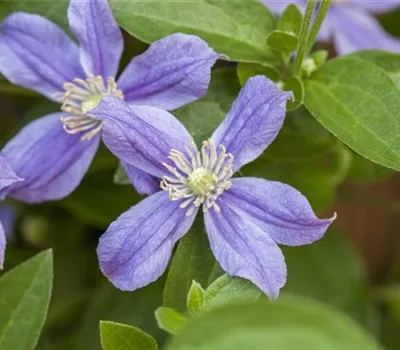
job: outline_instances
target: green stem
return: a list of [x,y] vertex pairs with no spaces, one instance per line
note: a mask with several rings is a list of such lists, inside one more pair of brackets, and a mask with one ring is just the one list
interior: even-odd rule
[[316,40],[318,34],[321,28],[323,22],[327,14],[331,4],[331,0],[322,0],[320,7],[312,27],[310,35],[308,40],[308,44],[307,48],[306,55],[311,51],[312,47]]
[[302,64],[307,52],[308,47],[308,43],[309,33],[313,15],[317,4],[317,0],[308,0],[306,10],[301,27],[299,39],[297,49],[297,54],[294,65],[294,70],[295,74],[301,73],[300,72]]

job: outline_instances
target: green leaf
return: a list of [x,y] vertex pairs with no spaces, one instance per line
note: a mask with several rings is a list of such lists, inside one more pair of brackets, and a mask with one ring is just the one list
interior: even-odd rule
[[187,303],[187,309],[189,313],[194,315],[195,314],[199,313],[202,309],[204,305],[204,291],[200,284],[193,280],[188,294]]
[[236,70],[232,68],[226,69],[217,69],[212,72],[212,76],[211,83],[209,87],[207,95],[199,101],[192,103],[173,112],[173,115],[177,117],[187,128],[196,141],[200,143],[210,137],[214,131],[219,125],[230,109],[233,102],[236,98],[240,90],[240,85],[236,74]]
[[241,86],[244,86],[249,78],[259,75],[263,75],[269,78],[274,82],[278,82],[280,78],[280,72],[273,67],[266,64],[239,63],[237,67],[237,73]]
[[348,58],[341,58],[332,61],[325,65],[314,74],[311,79],[305,82],[306,91],[305,104],[307,108],[316,119],[330,131],[359,154],[377,163],[400,171],[400,140],[398,136],[398,130],[400,126],[400,116],[398,112],[400,108],[400,91],[385,71],[375,65],[360,59]]
[[348,175],[348,179],[355,181],[368,182],[381,181],[386,179],[395,173],[393,170],[379,165],[353,152],[352,163]]
[[351,155],[349,150],[340,143],[310,115],[305,108],[301,107],[289,113],[277,138],[258,159],[244,167],[241,171],[244,176],[262,177],[268,180],[273,180],[286,183],[300,190],[308,199],[316,211],[326,209],[333,204],[337,188],[345,179],[351,163]]
[[296,77],[298,76],[294,76],[289,79],[289,80],[285,82],[283,89],[286,91],[291,91],[293,94],[293,101],[289,100],[287,103],[287,110],[291,111],[292,110],[297,109],[302,103],[303,105],[304,97],[304,87],[303,83],[300,78]]
[[358,326],[354,321],[335,309],[303,298],[286,297],[274,302],[265,300],[224,306],[213,310],[189,321],[186,326],[179,335],[173,338],[168,350],[226,350],[240,350],[244,349],[259,350],[271,349],[288,350],[308,350],[312,349],[325,350],[353,350],[357,349],[370,350],[382,349],[375,340]]
[[291,185],[297,189],[305,195],[311,204],[315,211],[318,211],[330,209],[334,202],[337,194],[338,187],[344,182],[351,164],[351,155],[347,149],[341,145],[336,145],[338,146],[328,152],[323,156],[304,162],[299,163],[293,162],[281,162],[280,160],[270,159],[265,165],[265,169],[263,173],[263,177],[272,180],[280,181]]
[[180,333],[187,321],[186,317],[182,314],[171,308],[161,307],[156,310],[155,315],[157,321],[160,328],[172,335],[176,335]]
[[132,293],[123,292],[115,288],[109,281],[105,281],[91,294],[89,303],[86,308],[83,314],[82,321],[78,323],[77,332],[74,336],[74,342],[70,349],[98,350],[100,347],[100,340],[98,336],[98,322],[102,319],[106,319],[127,324],[133,324],[154,337],[161,346],[165,339],[165,332],[159,330],[157,323],[154,317],[154,312],[162,302],[162,295],[164,283],[164,279],[159,279],[158,281]]
[[260,290],[254,285],[249,281],[241,278],[231,277],[226,274],[217,279],[206,289],[205,296],[205,307],[207,310],[227,303],[232,302],[254,301],[260,299],[262,294]]
[[211,302],[223,288],[229,285],[231,281],[231,277],[227,274],[225,273],[213,281],[208,287],[205,291],[205,296],[204,294],[205,299],[205,303],[207,304]]
[[173,258],[168,272],[167,279],[164,291],[164,306],[170,307],[182,312],[186,312],[186,306],[187,296],[193,280],[206,287],[217,277],[221,274],[221,270],[216,262],[210,249],[208,239],[204,229],[203,216],[198,214],[195,223],[189,232],[180,242]]
[[46,318],[51,295],[53,272],[52,251],[48,250],[37,255],[33,258],[21,264],[1,277],[0,282],[0,349],[25,350],[34,349],[37,343]]
[[231,60],[249,62],[262,62],[276,60],[276,54],[265,45],[265,39],[276,26],[275,16],[258,0],[237,1],[213,0],[189,0],[185,1],[165,0],[161,1],[149,0],[132,0],[128,2],[124,0],[111,0],[111,6],[118,22],[127,32],[141,40],[150,43],[171,34],[178,32],[197,35],[209,43],[217,52],[228,55]]
[[290,33],[298,37],[300,33],[301,23],[302,25],[303,16],[297,5],[293,4],[289,4],[287,8],[284,10],[279,19],[278,26],[278,30],[285,32]]
[[388,52],[380,50],[364,50],[366,51],[361,51],[353,53],[345,57],[354,58],[358,58],[369,62],[374,64],[379,67],[385,70],[396,84],[400,88],[400,54]]
[[103,350],[157,350],[158,346],[155,340],[150,335],[135,327],[108,321],[100,321],[100,332],[102,347]]
[[324,64],[327,61],[328,57],[328,52],[324,50],[320,50],[313,52],[310,56],[310,58],[313,60],[316,67],[317,68],[318,68]]
[[298,37],[292,34],[288,33],[278,30],[273,30],[269,35],[267,39],[267,44],[272,48],[286,52],[290,52],[296,49],[298,42]]
[[55,1],[47,0],[40,1],[30,0],[2,0],[0,8],[0,22],[8,15],[13,12],[21,11],[28,12],[40,15],[59,25],[60,26],[68,31],[69,27],[67,17],[67,9],[69,4],[69,0],[59,0]]
[[373,312],[366,274],[360,259],[350,245],[343,237],[331,228],[321,240],[311,245],[296,247],[283,247],[284,254],[288,269],[288,279],[283,291],[298,294],[325,302],[340,308],[351,316],[369,327],[373,327],[372,320]]
[[57,204],[62,206],[77,216],[83,221],[100,228],[105,228],[120,215],[141,199],[132,187],[119,186],[113,183],[113,176],[112,172],[106,171],[100,171],[86,176],[80,186],[67,198]]

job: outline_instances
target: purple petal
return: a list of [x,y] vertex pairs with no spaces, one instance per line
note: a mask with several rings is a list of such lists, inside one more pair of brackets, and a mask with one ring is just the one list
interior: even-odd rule
[[15,226],[17,218],[18,212],[17,213],[17,208],[9,204],[2,202],[4,203],[0,203],[0,223],[2,224],[3,228],[6,238],[12,236],[15,230]]
[[229,153],[234,156],[234,171],[236,171],[259,156],[268,146],[274,140],[282,126],[286,112],[286,100],[291,97],[291,93],[285,93],[279,90],[273,82],[267,78],[262,76],[258,76],[248,80],[245,86],[240,93],[227,116],[213,134],[212,139],[216,145],[224,145]]
[[257,225],[273,239],[277,243],[292,246],[296,246],[309,244],[321,239],[330,225],[335,220],[336,214],[330,219],[320,219],[316,217],[308,201],[300,192],[288,185],[278,182],[274,182],[256,178],[236,178],[232,180],[232,188],[224,193],[224,204],[237,207],[243,217],[247,217],[252,222]]
[[64,83],[70,81],[75,77],[85,76],[79,63],[77,46],[59,27],[41,16],[21,12],[12,14],[3,21],[0,32],[0,72],[13,83],[39,92],[53,100],[58,100],[58,93],[62,91]]
[[363,1],[357,0],[352,0],[348,1],[351,2],[355,4],[355,6],[358,6],[374,12],[385,12],[393,10],[398,7],[399,7],[400,3],[400,1],[392,0],[361,0]]
[[0,156],[0,199],[4,199],[4,198],[7,193],[7,188],[14,184],[24,180],[17,176],[12,168],[5,158],[2,156]]
[[221,212],[217,214],[213,209],[204,215],[205,219],[206,229],[210,242],[211,248],[217,260],[223,269],[230,275],[245,278],[251,281],[272,299],[276,299],[279,295],[279,291],[284,285],[286,281],[286,266],[283,255],[280,249],[270,236],[259,227],[243,216],[241,212],[236,207],[227,205],[221,196],[220,202]]
[[2,225],[0,221],[0,269],[3,269],[4,259],[5,255],[6,243],[6,239],[4,230]]
[[300,7],[302,11],[303,10],[305,9],[306,1],[304,0],[261,0],[262,3],[268,8],[272,11],[278,14],[281,14],[286,8],[286,7],[292,3],[294,3]]
[[219,56],[206,42],[193,35],[173,34],[154,42],[145,53],[133,59],[121,76],[118,82],[118,86],[124,93],[126,101],[136,104],[153,106],[168,110],[175,109],[203,97],[206,93],[211,79],[211,68]]
[[360,50],[371,49],[379,49],[397,52],[400,52],[400,41],[386,33],[377,20],[370,14],[361,8],[337,6],[331,14],[335,16],[334,21],[335,25],[334,36],[334,41],[337,52],[341,55]]
[[97,108],[89,112],[93,116],[103,120],[103,126],[102,139],[111,152],[124,162],[129,164],[147,173],[160,178],[165,175],[166,170],[162,163],[167,161],[169,164],[168,156],[171,149],[175,149],[183,151],[185,145],[190,146],[191,136],[185,128],[176,118],[166,111],[154,107],[130,105],[118,98],[112,97],[105,97]]
[[11,186],[10,196],[29,203],[36,203],[64,198],[68,195],[79,185],[91,162],[99,145],[100,137],[95,137],[89,141],[82,141],[79,134],[71,135],[64,132],[60,118],[63,113],[54,113],[36,120],[27,125],[12,139],[5,146],[2,153],[15,171],[18,176],[24,179],[24,181]]
[[333,9],[330,9],[324,21],[318,34],[317,39],[320,41],[331,41],[334,33],[335,28],[334,17],[332,14]]
[[81,51],[80,55],[82,64],[87,74],[101,75],[105,78],[114,77],[117,73],[119,62],[123,49],[123,39],[120,29],[113,16],[107,0],[92,0],[88,1],[76,0],[71,0],[68,13],[69,22],[72,30],[80,43]]
[[125,170],[129,180],[135,188],[139,194],[145,194],[150,195],[155,193],[160,190],[160,180],[157,178],[131,165],[122,162],[121,163]]
[[186,217],[186,210],[179,208],[180,201],[172,202],[168,199],[168,192],[158,192],[144,200],[123,214],[111,224],[106,232],[100,239],[97,251],[101,269],[114,286],[122,290],[132,291],[147,285],[156,280],[162,275],[166,268],[175,244],[192,226],[195,216]]

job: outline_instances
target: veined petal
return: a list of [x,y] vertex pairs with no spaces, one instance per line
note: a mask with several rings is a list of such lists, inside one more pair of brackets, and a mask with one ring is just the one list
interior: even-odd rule
[[224,205],[236,207],[242,218],[247,217],[247,219],[257,225],[277,243],[292,246],[296,246],[309,244],[321,239],[330,225],[335,220],[336,215],[329,219],[320,219],[316,217],[308,201],[300,192],[288,185],[278,182],[269,181],[257,178],[235,178],[231,180],[233,186],[224,193]]
[[25,181],[11,185],[10,196],[29,203],[36,203],[64,198],[68,195],[79,185],[91,162],[99,145],[100,137],[96,136],[89,141],[82,141],[79,134],[71,135],[64,132],[60,118],[63,113],[54,113],[33,121],[25,127],[12,139],[5,146],[2,153],[18,176]]
[[97,108],[89,112],[89,114],[103,121],[102,137],[103,141],[113,154],[123,161],[149,174],[160,178],[166,174],[166,168],[161,164],[164,162],[170,163],[168,156],[171,149],[183,151],[185,145],[190,146],[191,136],[182,124],[173,116],[169,113],[155,107],[130,105],[118,98],[112,97],[105,97]]
[[105,234],[101,237],[97,250],[100,266],[103,272],[117,289],[132,291],[147,285],[160,277],[166,269],[175,243],[189,230],[193,223],[195,215],[187,217],[184,209],[179,208],[180,201],[170,202],[167,192],[158,192],[144,200],[123,214],[109,226]]
[[207,233],[209,238],[212,251],[222,268],[230,275],[245,278],[250,280],[272,299],[276,299],[279,294],[279,290],[285,285],[287,271],[283,255],[280,249],[270,236],[259,227],[242,215],[238,208],[226,204],[224,196],[221,196],[219,202],[221,213],[216,213],[213,209],[204,215]]
[[283,124],[286,113],[286,100],[292,96],[291,93],[287,93],[280,91],[272,81],[265,77],[261,76],[257,76],[248,80],[245,86],[240,93],[227,116],[213,134],[212,139],[216,145],[224,145],[228,152],[234,156],[234,163],[233,170],[236,171],[246,164],[257,158],[268,146],[275,139]]
[[0,269],[3,269],[4,259],[5,255],[6,243],[6,239],[4,230],[2,225],[0,221]]
[[349,2],[352,2],[356,6],[362,7],[368,10],[375,12],[385,12],[393,10],[398,7],[400,6],[400,1],[392,0],[361,0],[363,1],[357,0],[349,0]]
[[12,14],[5,19],[1,25],[0,34],[0,72],[13,83],[36,91],[55,101],[59,101],[59,94],[63,89],[63,84],[77,77],[85,76],[79,63],[78,49],[76,45],[58,26],[46,19],[37,15],[19,12]]
[[10,165],[4,157],[0,155],[0,199],[4,199],[4,198],[7,193],[7,188],[8,188],[15,183],[22,181],[23,179],[19,178],[11,167]]
[[122,166],[123,166],[130,181],[135,188],[139,194],[148,194],[148,195],[156,193],[160,190],[160,179],[149,174],[129,164],[122,162]]
[[333,38],[337,52],[341,55],[360,50],[371,49],[379,49],[397,52],[400,52],[400,41],[390,35],[383,29],[375,18],[365,10],[359,7],[353,6],[336,6],[332,12],[332,15],[336,17],[333,19],[335,27]]
[[206,93],[211,79],[211,68],[219,56],[208,44],[197,36],[181,34],[170,35],[153,43],[145,53],[133,59],[121,76],[118,82],[118,86],[124,93],[126,101],[136,104],[153,106],[168,110],[175,109],[203,97]]
[[103,78],[114,77],[117,73],[119,62],[123,49],[123,39],[120,29],[113,16],[107,0],[71,0],[68,12],[69,23],[75,35],[79,41],[81,50],[80,54],[81,62],[87,74],[101,75]]

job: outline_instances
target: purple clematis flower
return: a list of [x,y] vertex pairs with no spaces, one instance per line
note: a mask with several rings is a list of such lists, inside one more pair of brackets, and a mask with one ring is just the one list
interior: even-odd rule
[[[356,51],[370,49],[380,49],[389,51],[400,52],[400,40],[393,37],[384,30],[374,16],[373,13],[380,13],[389,11],[399,6],[400,1],[392,0],[338,0],[333,2],[319,34],[319,40],[326,41],[332,40],[339,55],[350,53]],[[307,0],[260,0],[269,8],[279,14],[291,3],[295,3],[304,11],[306,7]]]
[[[0,156],[0,200],[4,199],[5,196],[9,187],[14,184],[22,181],[14,172],[8,162],[3,158],[5,157]],[[3,267],[4,260],[6,245],[6,236],[5,231],[1,222],[0,223],[0,269],[4,268]]]
[[112,224],[101,238],[97,249],[101,270],[118,289],[131,291],[144,286],[155,280],[165,271],[175,243],[189,230],[200,207],[203,209],[206,229],[213,253],[223,269],[231,275],[249,279],[272,298],[276,298],[286,279],[286,267],[283,255],[277,244],[294,246],[308,244],[320,239],[335,218],[321,220],[316,217],[308,201],[300,192],[285,184],[256,178],[231,178],[241,167],[257,158],[277,136],[285,117],[285,102],[292,94],[282,92],[267,78],[259,76],[248,81],[225,119],[210,138],[198,149],[185,127],[168,112],[153,107],[130,106],[119,99],[107,97],[90,114],[103,121],[105,125],[103,139],[112,152],[124,161],[159,179],[159,190],[123,214]]
[[[193,35],[174,34],[153,43],[145,53],[133,59],[116,81],[118,65],[123,49],[123,40],[121,32],[112,14],[107,0],[71,0],[68,13],[69,24],[79,43],[79,47],[56,25],[41,16],[25,13],[15,13],[6,18],[0,27],[0,72],[14,83],[34,90],[55,101],[62,103],[62,112],[50,114],[30,123],[6,145],[2,152],[17,174],[26,180],[13,186],[10,195],[25,202],[40,202],[64,198],[77,187],[88,168],[97,150],[104,125],[101,121],[87,115],[87,111],[96,106],[103,96],[114,96],[136,105],[150,105],[165,109],[174,109],[198,99],[206,93],[210,80],[211,68],[219,56],[203,40]],[[131,178],[139,188],[152,181],[145,173],[130,167]]]

